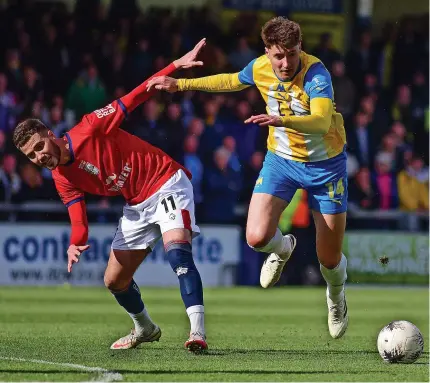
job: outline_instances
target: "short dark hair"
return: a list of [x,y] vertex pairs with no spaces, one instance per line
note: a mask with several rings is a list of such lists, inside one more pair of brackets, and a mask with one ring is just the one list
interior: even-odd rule
[[266,47],[269,48],[275,45],[278,46],[289,49],[294,47],[300,43],[302,39],[301,32],[299,24],[285,17],[279,16],[273,18],[266,22],[262,29],[261,34],[262,39]]
[[33,135],[37,133],[41,133],[47,131],[48,129],[44,123],[38,119],[30,118],[19,123],[14,130],[13,135],[13,142],[15,146],[19,149],[23,147],[29,140]]

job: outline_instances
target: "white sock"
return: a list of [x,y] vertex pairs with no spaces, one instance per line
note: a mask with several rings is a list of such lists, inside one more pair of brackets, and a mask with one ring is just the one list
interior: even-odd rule
[[205,335],[204,317],[204,306],[202,305],[194,305],[196,306],[191,306],[186,309],[186,311],[189,317],[191,328],[191,333],[195,333],[197,332],[203,335]]
[[342,253],[341,260],[335,268],[329,269],[320,264],[320,268],[322,275],[325,280],[327,284],[327,293],[330,299],[337,303],[342,298],[344,290],[344,285],[347,278],[347,274],[346,270],[347,266],[347,260],[346,258]]
[[278,227],[275,234],[275,235],[269,242],[268,244],[260,248],[253,248],[255,251],[267,253],[275,253],[279,255],[286,253],[290,250],[291,244],[291,242],[289,238],[284,237]]
[[145,332],[152,332],[154,328],[155,325],[151,319],[146,309],[144,307],[143,311],[137,314],[128,313],[133,321],[134,323],[136,332],[140,333]]

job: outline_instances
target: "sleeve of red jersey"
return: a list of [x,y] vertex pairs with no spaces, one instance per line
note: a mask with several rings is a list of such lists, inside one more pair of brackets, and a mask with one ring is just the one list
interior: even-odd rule
[[121,98],[116,100],[104,107],[84,116],[82,121],[90,125],[92,129],[107,134],[119,127],[123,120],[138,106],[150,98],[155,92],[155,90],[147,91],[147,85],[150,79],[156,76],[163,76],[171,74],[176,69],[175,65],[172,63],[149,78],[129,93]]
[[88,222],[86,213],[86,209],[83,192],[77,189],[64,177],[53,172],[53,177],[57,191],[62,201],[68,209],[71,225],[71,229],[70,244],[79,245],[85,245],[88,239]]

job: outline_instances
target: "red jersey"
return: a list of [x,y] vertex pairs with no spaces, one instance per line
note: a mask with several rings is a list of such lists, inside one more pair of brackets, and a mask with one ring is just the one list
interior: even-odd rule
[[142,202],[158,191],[161,187],[173,174],[182,169],[191,177],[188,171],[161,150],[119,128],[121,123],[128,113],[123,101],[119,99],[105,107],[83,117],[82,121],[67,133],[64,139],[68,142],[71,158],[68,163],[53,170],[53,178],[62,201],[68,206],[82,199],[85,193],[107,196],[114,196],[123,195],[128,204],[134,205]]
[[[84,244],[88,237],[88,225],[85,208],[84,193],[108,196],[114,196],[123,195],[128,204],[134,205],[142,202],[158,191],[169,178],[180,169],[184,170],[187,175],[191,180],[191,174],[182,166],[161,150],[121,129],[120,124],[137,106],[149,98],[152,93],[146,91],[148,79],[138,87],[125,96],[104,107],[84,116],[80,123],[71,129],[64,137],[69,146],[71,157],[67,164],[58,166],[52,172],[57,190],[64,204],[68,207],[72,225],[71,244]],[[168,75],[177,68],[171,64],[154,76]]]

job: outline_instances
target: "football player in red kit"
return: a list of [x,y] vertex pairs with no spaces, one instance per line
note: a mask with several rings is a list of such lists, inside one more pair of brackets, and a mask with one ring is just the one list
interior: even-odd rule
[[[15,128],[13,135],[14,144],[35,164],[50,169],[58,192],[69,213],[72,227],[70,245],[68,249],[68,272],[72,271],[73,264],[79,261],[79,256],[87,249],[88,227],[84,197],[85,193],[107,196],[123,195],[126,202],[112,245],[109,259],[104,278],[105,285],[112,293],[120,305],[128,312],[134,323],[134,328],[131,333],[113,343],[111,349],[123,349],[132,348],[143,342],[158,341],[162,331],[151,319],[141,298],[139,289],[133,279],[134,272],[162,236],[168,260],[179,280],[181,294],[191,325],[190,336],[184,346],[195,353],[207,348],[205,332],[202,282],[193,260],[191,248],[192,237],[199,234],[199,229],[195,222],[193,192],[189,172],[165,153],[120,128],[121,122],[139,105],[149,98],[153,92],[147,92],[147,80],[128,94],[104,107],[84,116],[80,122],[61,138],[55,137],[52,131],[38,119],[26,119]],[[195,59],[205,43],[204,38],[189,52],[156,74],[156,76],[167,75],[180,68],[187,68],[203,65]]]

